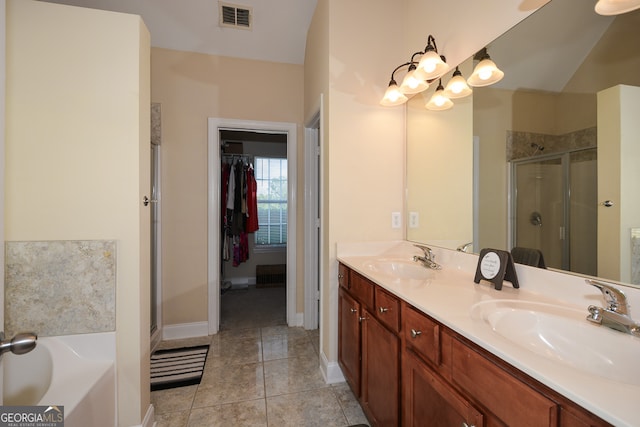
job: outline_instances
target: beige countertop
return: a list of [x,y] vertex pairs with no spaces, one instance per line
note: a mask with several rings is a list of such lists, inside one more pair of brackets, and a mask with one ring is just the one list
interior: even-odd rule
[[[635,337],[592,324],[586,320],[588,305],[603,305],[600,291],[584,283],[584,277],[555,271],[516,265],[520,288],[514,289],[509,282],[505,282],[501,291],[495,290],[492,285],[484,282],[474,283],[474,279],[478,256],[440,248],[432,247],[437,262],[442,265],[442,270],[429,270],[425,279],[399,278],[372,268],[370,264],[384,260],[397,260],[412,261],[412,256],[422,254],[410,241],[339,243],[337,249],[338,260],[435,319],[588,410],[616,426],[640,426],[640,338]],[[472,314],[475,306],[496,301],[548,305],[559,307],[578,322],[572,323],[581,333],[593,334],[593,346],[598,349],[598,358],[603,354],[613,360],[635,360],[635,364],[629,364],[629,375],[624,371],[616,376],[603,372],[594,373],[567,359],[582,358],[583,354],[543,356],[497,333],[483,320]],[[632,318],[640,319],[640,288],[621,287],[629,299]],[[577,345],[575,350],[587,353],[591,348]],[[591,356],[584,354],[584,360]]]

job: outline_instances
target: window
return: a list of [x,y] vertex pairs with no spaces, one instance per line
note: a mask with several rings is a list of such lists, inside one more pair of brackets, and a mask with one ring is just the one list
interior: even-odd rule
[[259,229],[255,234],[256,243],[257,247],[278,246],[286,245],[287,241],[287,158],[273,158],[255,157],[255,176],[257,184],[257,204]]

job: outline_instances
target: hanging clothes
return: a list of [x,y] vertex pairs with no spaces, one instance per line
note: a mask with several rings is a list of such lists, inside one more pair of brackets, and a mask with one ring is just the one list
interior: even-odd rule
[[221,209],[223,213],[222,226],[223,235],[222,250],[223,260],[231,260],[235,267],[249,259],[249,244],[248,233],[252,233],[258,230],[257,205],[257,185],[254,175],[252,165],[246,162],[244,158],[236,159],[232,156],[231,163],[223,163],[221,181],[222,188],[221,195]]
[[259,228],[258,222],[257,199],[257,183],[252,165],[247,168],[247,193],[246,197],[247,207],[247,217],[246,232],[251,233],[256,232]]

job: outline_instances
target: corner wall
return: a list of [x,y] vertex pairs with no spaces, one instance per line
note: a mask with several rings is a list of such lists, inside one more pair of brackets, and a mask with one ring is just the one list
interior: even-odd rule
[[8,0],[7,5],[7,53],[5,207],[5,240],[96,240],[111,239],[116,241],[116,323],[119,425],[139,425],[150,404],[148,367],[149,351],[149,212],[141,204],[142,197],[149,192],[150,101],[149,96],[149,33],[139,17],[135,16],[26,0]]

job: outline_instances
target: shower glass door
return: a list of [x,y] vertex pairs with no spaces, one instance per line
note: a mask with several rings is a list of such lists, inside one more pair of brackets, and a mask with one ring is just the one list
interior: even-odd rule
[[597,184],[596,149],[589,149],[516,161],[512,162],[512,194],[513,212],[512,231],[513,237],[512,246],[540,249],[542,251],[545,262],[548,267],[595,275],[597,266],[595,261],[597,254]]

